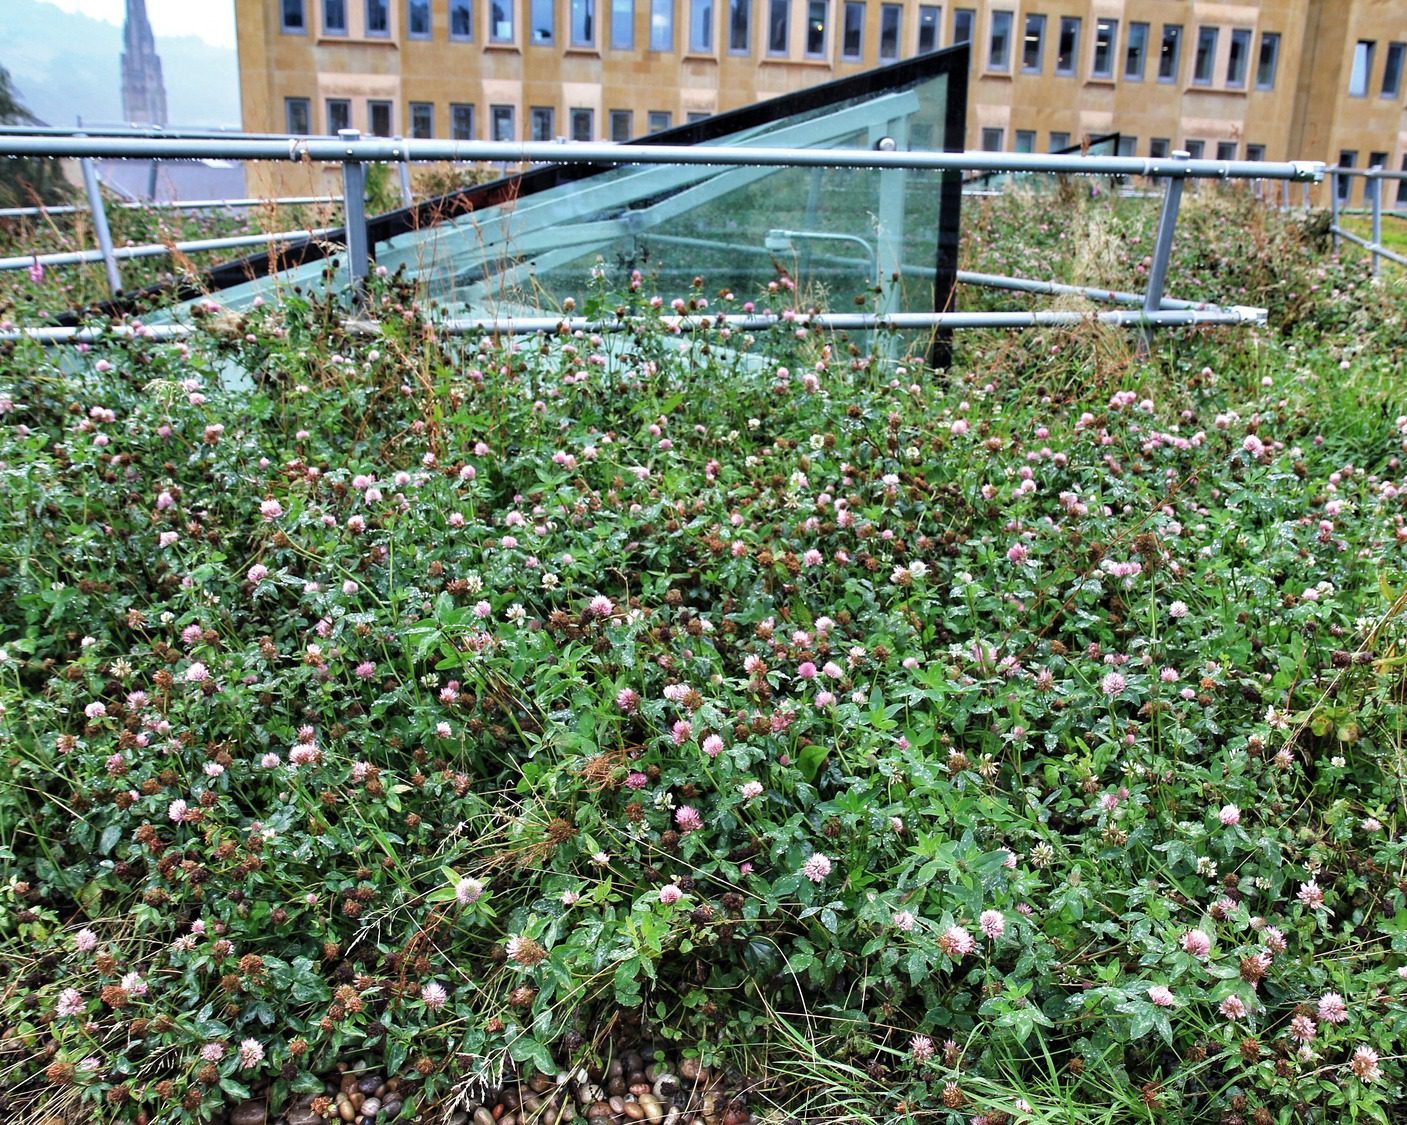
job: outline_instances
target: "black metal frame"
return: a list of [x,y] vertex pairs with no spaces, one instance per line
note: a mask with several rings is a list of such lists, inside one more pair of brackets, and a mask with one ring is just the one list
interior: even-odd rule
[[[945,76],[948,80],[943,149],[950,152],[964,151],[969,46],[960,44],[685,124],[626,143],[633,145],[694,145],[767,124],[795,114]],[[373,258],[377,243],[451,219],[612,170],[616,165],[597,164],[547,165],[454,192],[370,218],[365,225]],[[344,251],[345,227],[332,228],[323,240],[244,257],[203,270],[195,281],[178,280],[129,293],[98,306],[103,315],[119,316],[153,304],[195,299],[215,290],[241,285],[273,273],[333,257]],[[962,181],[960,171],[942,173],[934,312],[951,307],[956,281]],[[59,324],[71,326],[82,322],[79,313],[71,311],[54,318]],[[929,355],[947,362],[949,346],[936,343]],[[949,340],[951,331],[939,331],[934,341]]]

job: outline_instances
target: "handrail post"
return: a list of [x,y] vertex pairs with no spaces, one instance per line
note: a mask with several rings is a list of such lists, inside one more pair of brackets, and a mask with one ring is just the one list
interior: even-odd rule
[[[413,196],[409,171],[409,166],[403,151],[397,165],[399,174],[401,197],[403,207],[410,207],[413,201]],[[398,142],[404,138],[395,137]]]
[[[1182,198],[1185,177],[1179,173],[1168,176],[1150,268],[1144,303],[1144,312],[1156,312],[1161,309],[1174,232]],[[1151,343],[1151,332],[1146,326],[1142,334],[1140,350],[1146,352]],[[1190,161],[1190,151],[1178,150],[1171,154],[1175,161]]]
[[1366,182],[1371,192],[1372,233],[1371,238],[1373,245],[1371,263],[1372,276],[1379,276],[1381,265],[1379,250],[1382,244],[1382,182],[1380,175],[1383,169],[1383,165],[1375,165],[1369,170]]
[[80,161],[88,201],[111,295],[115,297],[120,294],[122,287],[121,277],[114,251],[95,166],[92,159],[84,157]]
[[[360,299],[369,273],[369,249],[365,210],[365,165],[348,154],[342,162],[344,223],[349,283],[355,299]],[[339,138],[349,142],[360,140],[360,131],[353,129],[339,130]]]
[[1336,255],[1340,250],[1339,228],[1339,188],[1341,172],[1336,168],[1331,170],[1329,179],[1330,199],[1330,217],[1331,249]]

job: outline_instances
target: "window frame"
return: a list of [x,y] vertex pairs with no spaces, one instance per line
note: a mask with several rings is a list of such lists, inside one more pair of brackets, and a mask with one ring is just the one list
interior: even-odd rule
[[[535,143],[547,143],[552,141],[556,138],[555,121],[555,106],[529,106],[529,123],[528,140]],[[539,129],[540,122],[545,122],[545,128]]]
[[1205,141],[1194,138],[1185,138],[1183,149],[1188,152],[1191,159],[1202,159],[1205,148]]
[[[1058,37],[1054,72],[1056,76],[1078,77],[1078,62],[1080,55],[1080,43],[1082,36],[1082,16],[1061,16]],[[1071,43],[1067,62],[1063,67],[1061,62],[1067,31],[1071,33]]]
[[[308,31],[307,22],[307,11],[306,0],[279,0],[279,17],[280,33],[287,35],[307,35]],[[290,23],[288,17],[296,7],[298,23]]]
[[[528,22],[527,33],[529,46],[550,46],[556,44],[556,0],[528,0]],[[540,24],[544,15],[546,16],[546,34],[539,37]]]
[[[503,45],[513,45],[516,41],[516,14],[513,0],[486,0],[488,17],[487,44],[492,46]],[[495,14],[506,14],[505,20],[495,20]],[[507,34],[501,33],[500,29],[506,25]]]
[[[650,28],[648,51],[660,53],[672,53],[674,48],[674,0],[650,0]],[[662,14],[665,18],[663,24],[664,33],[662,37],[658,33],[661,27],[660,20]]]
[[[352,103],[350,98],[336,98],[330,97],[324,99],[324,108],[327,127],[327,134],[334,137],[339,135],[340,129],[352,129]],[[338,126],[333,119],[333,113],[334,107],[340,107],[344,112],[345,124]]]
[[1212,86],[1214,78],[1217,52],[1219,47],[1219,27],[1199,24],[1191,84],[1195,86]]
[[716,0],[688,0],[689,20],[687,54],[713,56],[716,49],[716,38],[714,31]]
[[790,53],[790,0],[768,0],[767,46],[766,54],[770,57],[787,57]]
[[597,25],[596,16],[596,0],[569,0],[569,25],[568,48],[578,50],[594,50],[596,46]]
[[1249,162],[1261,162],[1265,160],[1266,145],[1247,143],[1245,149],[1245,160]]
[[882,3],[880,7],[880,26],[877,47],[877,59],[880,63],[895,61],[900,57],[902,38],[902,21],[904,5],[894,3]]
[[[842,10],[841,46],[840,55],[841,60],[847,62],[862,62],[864,57],[864,34],[866,15],[866,0],[845,0]],[[852,16],[858,13],[858,21],[853,21]],[[855,45],[851,51],[852,32]]]
[[[1256,74],[1254,89],[1258,91],[1269,91],[1274,89],[1278,68],[1278,61],[1281,36],[1279,32],[1261,31],[1257,55]],[[1267,62],[1266,53],[1267,46],[1269,46],[1269,57]],[[1268,78],[1265,76],[1268,69]]]
[[[421,41],[433,39],[433,5],[431,0],[405,0],[405,20],[406,38]],[[417,33],[414,28],[413,10],[418,4],[423,4],[425,19],[425,30]]]
[[[319,5],[320,25],[320,35],[327,37],[345,37],[349,34],[348,5],[348,0],[321,0]],[[330,3],[341,4],[341,24],[332,24],[328,18],[328,7]]]
[[667,130],[673,127],[672,111],[650,110],[647,113],[647,135],[653,135]]
[[[495,141],[503,140],[512,141],[517,141],[516,118],[516,109],[515,105],[499,103],[490,105],[490,125],[491,139]],[[501,120],[506,120],[508,127],[508,137],[499,137],[499,125]]]
[[[954,8],[952,13],[953,17],[953,34],[950,45],[954,46],[964,43],[972,43],[975,37],[977,9],[967,8]],[[965,32],[959,29],[965,25]]]
[[[448,0],[448,37],[451,42],[472,42],[474,26],[473,13],[474,5],[472,0]],[[455,17],[457,12],[464,12],[467,30],[461,33],[455,31]]]
[[[1177,84],[1180,79],[1181,56],[1185,25],[1163,23],[1160,37],[1157,76],[1157,82],[1167,84]],[[1165,68],[1165,61],[1170,58],[1170,65]],[[1172,43],[1172,49],[1169,54],[1168,44]]]
[[[391,0],[364,0],[363,13],[364,19],[363,23],[365,37],[369,39],[387,39],[391,37],[392,29],[392,21]],[[384,28],[378,30],[373,28],[372,18],[375,11],[384,14]]]
[[[293,136],[312,136],[311,98],[307,97],[298,97],[288,96],[284,98],[285,118],[285,123],[287,134]],[[303,128],[299,129],[294,127],[294,116],[295,110],[301,111],[303,122]]]
[[[807,0],[807,11],[804,29],[803,50],[803,57],[809,59],[824,59],[828,56],[829,0]],[[819,22],[817,18],[818,11],[820,16]]]
[[[1129,21],[1126,26],[1125,37],[1124,63],[1122,70],[1122,78],[1126,81],[1143,82],[1145,78],[1151,41],[1151,23],[1144,21]],[[1138,60],[1136,68],[1131,67],[1134,55],[1135,39],[1142,39],[1137,51]]]
[[1015,11],[1006,9],[992,9],[989,15],[987,60],[986,72],[1010,74],[1012,65],[1012,42],[1015,23]]
[[[1335,176],[1336,182],[1335,188],[1340,202],[1348,201],[1351,196],[1354,176]],[[1337,163],[1339,167],[1349,169],[1356,169],[1357,150],[1341,150]]]
[[[1351,61],[1348,93],[1350,97],[1367,97],[1370,86],[1376,49],[1376,40],[1361,39],[1356,41]],[[1359,66],[1360,54],[1363,60],[1361,71]],[[1355,87],[1361,78],[1361,89]]]
[[[918,16],[916,46],[916,53],[923,54],[940,48],[941,42],[942,6],[922,4],[918,6]],[[924,42],[926,28],[931,31],[931,43],[925,47]]]
[[1215,159],[1221,161],[1234,161],[1238,159],[1239,146],[1237,141],[1232,140],[1223,140],[1217,142]]
[[[459,103],[451,102],[450,107],[450,140],[476,140],[477,118],[476,107],[474,103]],[[460,136],[461,111],[467,111],[468,127],[466,135]]]
[[[395,102],[388,99],[367,99],[367,131],[370,136],[381,137],[389,137],[393,135]],[[377,132],[375,125],[375,117],[378,110],[385,113],[385,132]]]
[[752,16],[752,0],[728,0],[727,52],[731,55],[743,56],[751,54]]
[[[1037,132],[1026,129],[1014,131],[1013,151],[1020,154],[1034,154]],[[1023,142],[1026,147],[1022,148]]]
[[[407,102],[407,135],[413,139],[435,139],[435,106],[433,102],[417,101]],[[422,111],[428,114],[428,130],[423,133],[417,131],[416,115]]]
[[[577,106],[568,108],[568,138],[575,142],[589,142],[593,140],[595,120],[594,115],[594,108]],[[578,136],[579,131],[578,126],[582,118],[581,115],[585,115],[586,127],[584,136]]]
[[1054,154],[1070,146],[1071,136],[1069,132],[1053,130],[1049,132],[1048,147],[1048,153]]
[[[1250,76],[1250,54],[1253,35],[1251,28],[1232,28],[1228,46],[1227,64],[1225,74],[1225,84],[1228,89],[1246,89]],[[1241,46],[1239,57],[1240,68],[1238,77],[1235,70],[1238,58],[1238,42]]]
[[[1090,80],[1114,80],[1120,20],[1108,17],[1097,17],[1094,22],[1095,35],[1092,47],[1091,64],[1089,75]],[[1102,51],[1104,56],[1103,66],[1099,65]]]
[[1171,142],[1170,138],[1156,138],[1150,138],[1149,147],[1149,157],[1155,159],[1164,159],[1168,157],[1171,150]]
[[[1025,17],[1022,36],[1021,62],[1020,73],[1028,75],[1038,75],[1042,73],[1044,62],[1044,46],[1047,18],[1045,14],[1028,12]],[[1035,61],[1033,65],[1030,61],[1033,40],[1034,45]]]
[[[1403,72],[1407,67],[1407,42],[1393,41],[1388,43],[1385,53],[1383,75],[1380,85],[1379,98],[1396,100],[1401,95],[1403,80]],[[1389,77],[1393,80],[1389,89]]]
[[[633,135],[633,110],[627,109],[610,109],[608,115],[609,135],[613,143],[623,143],[630,140]],[[622,122],[626,125],[623,135],[619,135],[617,125]]]
[[[980,132],[981,152],[1004,152],[1004,128],[998,127],[983,127]],[[995,147],[988,142],[995,141]]]

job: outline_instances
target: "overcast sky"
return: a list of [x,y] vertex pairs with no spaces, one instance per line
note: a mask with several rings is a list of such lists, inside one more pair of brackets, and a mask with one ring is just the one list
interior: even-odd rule
[[[161,37],[196,36],[215,46],[233,48],[236,42],[233,0],[146,0],[148,15],[154,34]],[[65,11],[79,13],[119,26],[123,24],[125,17],[125,0],[42,0]]]

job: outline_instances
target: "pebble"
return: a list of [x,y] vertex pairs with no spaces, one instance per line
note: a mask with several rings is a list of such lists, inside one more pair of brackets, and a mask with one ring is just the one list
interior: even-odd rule
[[382,1102],[374,1096],[370,1096],[364,1101],[361,1107],[361,1112],[366,1118],[374,1117],[380,1111]]
[[384,1080],[380,1075],[374,1074],[370,1074],[360,1079],[357,1083],[357,1090],[364,1095],[375,1095],[381,1090],[384,1085]]
[[267,1103],[263,1100],[251,1100],[236,1106],[232,1111],[229,1117],[229,1125],[264,1125],[267,1118]]
[[285,1113],[285,1125],[324,1125],[324,1119],[314,1113],[311,1107],[315,1096],[310,1094],[301,1096],[295,1100]]
[[399,1116],[402,1106],[402,1101],[389,1093],[382,1102],[382,1119],[388,1121],[393,1120]]
[[336,1100],[336,1107],[339,1115],[343,1121],[350,1122],[354,1120],[356,1116],[356,1110],[352,1103],[345,1094],[339,1094]]
[[638,1121],[642,1120],[647,1116],[644,1107],[638,1102],[627,1102],[623,1104],[623,1111],[626,1117],[633,1121]]
[[491,1111],[486,1107],[481,1105],[473,1111],[473,1119],[474,1125],[495,1125],[495,1120]]

